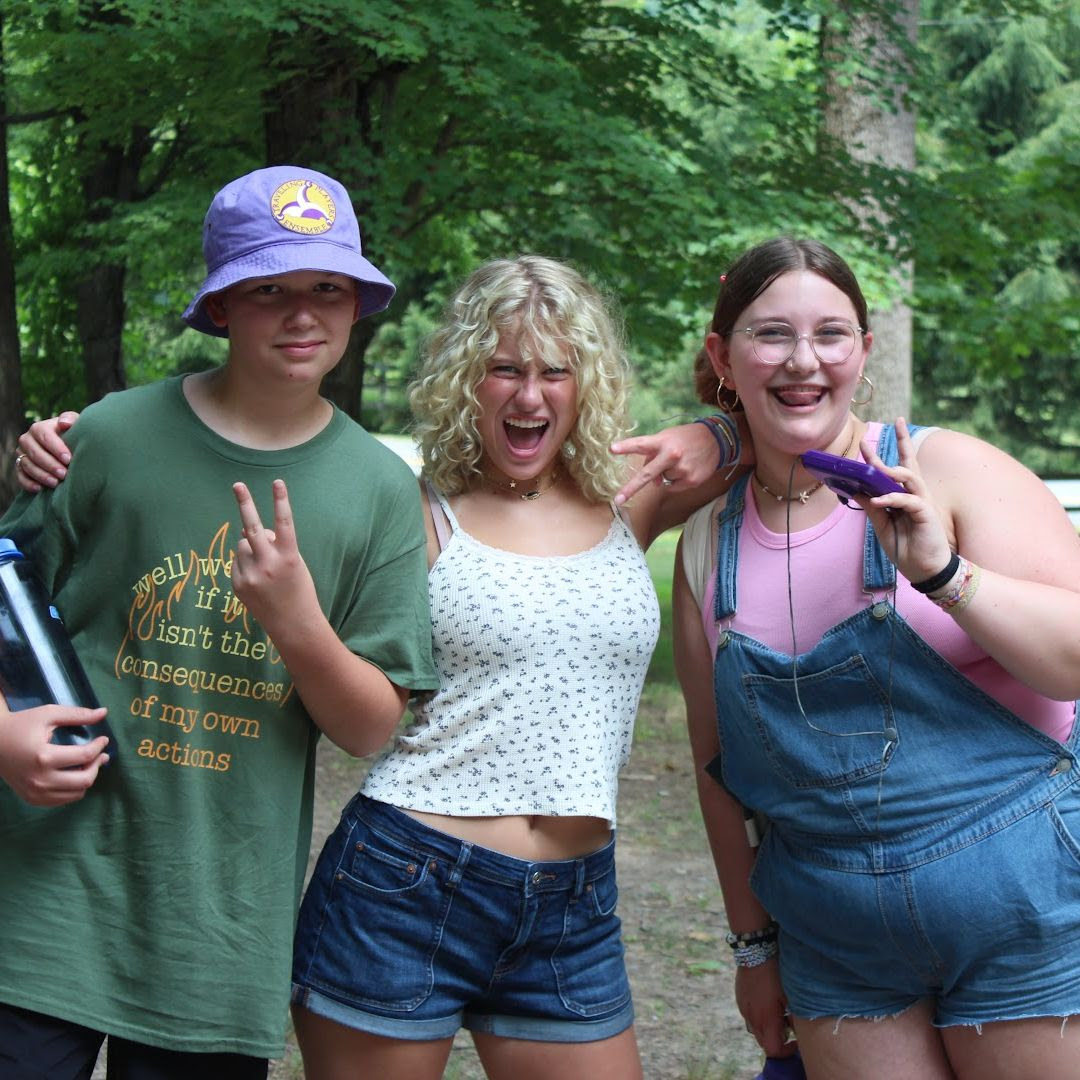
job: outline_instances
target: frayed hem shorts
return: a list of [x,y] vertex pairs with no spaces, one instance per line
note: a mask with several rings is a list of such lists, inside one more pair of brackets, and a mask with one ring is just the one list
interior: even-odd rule
[[554,1042],[585,1042],[609,1038],[633,1025],[633,1011],[616,908],[614,837],[604,848],[580,858],[551,862],[528,862],[480,847],[426,826],[392,806],[357,795],[345,810],[336,831],[326,841],[301,908],[295,943],[292,1001],[314,1013],[351,1028],[398,1039],[429,1040],[450,1037],[461,1027],[505,1037]]
[[953,837],[949,853],[889,872],[858,873],[824,865],[830,852],[794,847],[772,831],[755,868],[752,887],[781,925],[780,958],[782,979],[791,1012],[806,1019],[825,1016],[875,1017],[898,1014],[925,997],[935,1001],[934,1024],[943,1027],[1042,1017],[1062,1017],[1080,1014],[1080,967],[1077,962],[1080,921],[1080,793],[1073,789],[998,829],[990,814],[979,825],[988,832],[974,843],[964,836]]

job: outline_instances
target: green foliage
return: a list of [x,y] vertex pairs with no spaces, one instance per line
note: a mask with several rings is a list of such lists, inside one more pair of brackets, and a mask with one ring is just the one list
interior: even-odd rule
[[[182,332],[178,317],[201,275],[200,224],[208,200],[225,179],[274,160],[301,161],[342,177],[355,198],[368,254],[400,287],[365,354],[364,423],[400,431],[409,421],[404,391],[421,342],[455,282],[483,258],[532,250],[571,261],[621,299],[639,378],[634,408],[642,429],[697,409],[687,376],[715,297],[718,275],[739,249],[781,230],[820,237],[849,257],[874,305],[892,298],[894,258],[915,257],[917,415],[970,426],[1040,467],[1080,473],[1069,403],[1078,399],[1076,285],[1079,0],[925,0],[916,53],[898,32],[895,0],[501,0],[276,0],[228,5],[142,0],[1,0],[23,383],[32,413],[85,402],[83,363],[88,317],[79,288],[101,267],[123,268],[123,347],[128,380],[138,382],[216,362],[221,343]],[[822,103],[828,76],[855,77],[883,102],[901,84],[919,110],[919,167],[912,177],[861,163],[824,137]],[[861,53],[823,59],[820,32],[869,13],[896,47],[896,62],[865,72]],[[871,199],[889,209],[888,231],[856,223],[851,208]]]
[[672,616],[671,599],[675,552],[681,530],[675,528],[659,536],[650,547],[646,555],[647,561],[660,604],[661,618],[660,636],[647,673],[647,681],[651,684],[677,685],[677,679],[674,666],[672,635]]
[[1080,474],[1080,438],[1075,425],[1075,403],[1080,392],[1080,357],[1076,346],[1080,320],[1080,253],[1074,237],[1080,197],[1075,180],[1080,162],[1080,90],[1077,45],[1080,41],[1080,3],[1028,3],[1023,18],[957,19],[950,5],[932,5],[940,16],[925,39],[929,77],[925,117],[920,146],[922,166],[911,196],[918,254],[915,360],[918,417],[966,428],[1015,454],[1042,474]]
[[[503,0],[499,3],[314,0],[222,7],[209,19],[202,4],[118,0],[106,5],[67,0],[49,5],[9,4],[9,78],[18,114],[37,119],[13,127],[12,172],[17,201],[25,366],[50,373],[28,379],[34,409],[83,398],[72,381],[80,346],[69,296],[81,276],[97,265],[123,265],[127,306],[124,345],[131,379],[152,378],[187,362],[170,349],[178,312],[199,276],[198,228],[204,206],[223,178],[265,163],[270,127],[286,128],[278,149],[345,178],[357,202],[368,252],[400,286],[395,307],[382,320],[368,368],[388,424],[401,424],[400,386],[413,359],[414,328],[431,322],[451,283],[482,258],[531,250],[570,260],[622,297],[646,393],[667,399],[669,386],[683,405],[689,340],[701,334],[719,266],[747,243],[785,227],[842,235],[847,217],[833,197],[838,174],[816,161],[813,26],[772,19],[756,5],[708,0],[610,3],[605,0]],[[92,199],[91,183],[113,159],[131,172],[131,182]]]

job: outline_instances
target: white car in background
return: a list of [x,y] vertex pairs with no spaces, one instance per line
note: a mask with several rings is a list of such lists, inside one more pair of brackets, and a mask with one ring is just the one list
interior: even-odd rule
[[1080,529],[1080,477],[1070,479],[1047,479],[1045,482],[1067,511],[1074,526]]
[[376,434],[375,438],[392,450],[410,466],[415,475],[419,476],[421,465],[421,459],[416,445],[411,436],[395,434]]

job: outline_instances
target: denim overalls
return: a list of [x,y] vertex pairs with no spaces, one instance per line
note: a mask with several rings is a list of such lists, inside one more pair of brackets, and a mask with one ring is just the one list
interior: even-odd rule
[[[937,1024],[1080,1013],[1080,767],[1077,762],[1077,724],[1065,747],[1028,724],[972,684],[917,636],[886,599],[896,575],[868,520],[862,554],[867,607],[829,630],[816,646],[798,657],[795,680],[792,659],[724,626],[736,609],[738,546],[748,477],[733,487],[719,521],[715,615],[719,628],[714,674],[720,754],[708,769],[737,799],[770,819],[750,884],[781,927],[781,972],[791,1011],[798,1016],[878,1016],[896,1013],[924,997],[937,999]],[[878,453],[886,463],[897,460],[894,428],[884,427]]]

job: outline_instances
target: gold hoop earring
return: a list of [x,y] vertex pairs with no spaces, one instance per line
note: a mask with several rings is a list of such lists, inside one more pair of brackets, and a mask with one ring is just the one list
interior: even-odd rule
[[867,394],[864,400],[859,400],[853,396],[850,403],[855,406],[863,406],[869,404],[873,397],[874,389],[872,381],[864,373],[860,375],[859,383],[865,383],[867,390]]
[[739,395],[737,389],[734,392],[734,399],[730,401],[725,400],[721,400],[721,394],[724,390],[724,378],[720,376],[715,396],[718,408],[723,412],[727,413],[731,413],[735,411],[739,403]]

